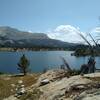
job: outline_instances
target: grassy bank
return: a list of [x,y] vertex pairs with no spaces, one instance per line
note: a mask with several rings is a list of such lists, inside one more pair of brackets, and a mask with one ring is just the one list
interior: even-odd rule
[[26,88],[34,84],[34,82],[35,84],[39,76],[39,74],[28,74],[30,75],[22,76],[18,76],[4,75],[0,75],[0,100],[2,100],[4,98],[8,97],[13,94],[15,94],[16,90],[16,87],[18,83],[18,81],[21,81],[19,80],[23,81],[23,86],[24,84]]

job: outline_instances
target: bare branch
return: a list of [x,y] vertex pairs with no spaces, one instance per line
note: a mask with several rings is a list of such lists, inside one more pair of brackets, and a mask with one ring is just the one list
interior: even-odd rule
[[67,62],[64,58],[65,57],[61,57],[62,60],[64,64],[70,72],[71,70],[72,72],[72,70]]
[[97,42],[96,42],[90,33],[89,34],[89,35],[94,43],[95,43],[96,46],[98,46]]
[[83,39],[83,41],[84,39],[86,43],[91,47],[92,47],[92,46],[88,40],[80,33],[78,33]]

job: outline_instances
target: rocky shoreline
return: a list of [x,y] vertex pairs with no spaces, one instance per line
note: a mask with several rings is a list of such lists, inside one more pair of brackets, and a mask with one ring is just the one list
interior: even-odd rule
[[3,100],[99,100],[100,96],[100,73],[85,74],[84,76],[78,75],[73,76],[69,76],[67,71],[60,69],[57,69],[53,70],[49,70],[46,72],[40,75],[37,80],[36,83],[29,86],[26,88],[25,86],[25,93],[22,94],[18,97],[17,97],[14,95],[9,96],[8,98],[4,98]]

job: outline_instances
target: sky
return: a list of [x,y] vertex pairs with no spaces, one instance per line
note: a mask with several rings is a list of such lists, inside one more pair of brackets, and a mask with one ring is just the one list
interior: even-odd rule
[[[16,28],[20,30],[32,32],[41,32],[45,33],[50,37],[56,39],[58,39],[64,41],[73,42],[77,40],[80,40],[78,36],[75,37],[74,35],[78,32],[80,32],[84,34],[85,35],[84,33],[90,31],[94,31],[91,33],[95,34],[96,32],[99,34],[100,30],[98,27],[100,23],[100,4],[100,0],[0,0],[0,26],[8,26]],[[72,37],[71,39],[69,38]],[[97,32],[98,30],[99,32]]]

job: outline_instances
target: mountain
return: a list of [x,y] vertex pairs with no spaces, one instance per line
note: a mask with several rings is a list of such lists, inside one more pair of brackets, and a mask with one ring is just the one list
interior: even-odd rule
[[32,34],[32,33],[20,31],[16,29],[8,27],[0,27],[0,37],[7,37],[9,39],[15,40],[28,39],[42,39],[40,38],[44,39],[48,39],[47,35],[42,33],[37,33],[39,34],[36,33]]
[[50,39],[46,34],[42,33],[33,33],[21,31],[17,29],[13,28],[6,26],[8,27],[0,27],[0,46],[9,47],[57,47],[62,48],[75,46],[76,44],[64,42],[60,41],[61,40]]

